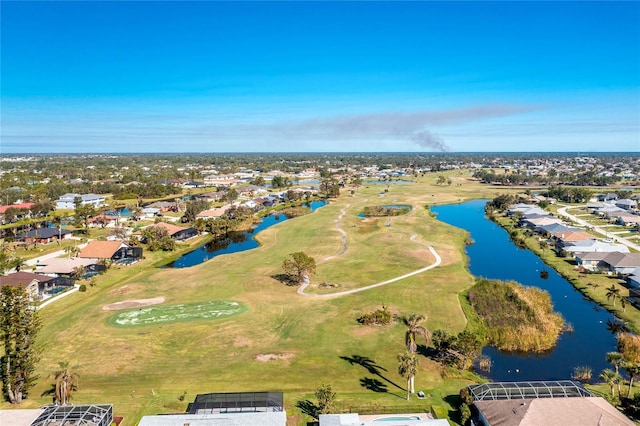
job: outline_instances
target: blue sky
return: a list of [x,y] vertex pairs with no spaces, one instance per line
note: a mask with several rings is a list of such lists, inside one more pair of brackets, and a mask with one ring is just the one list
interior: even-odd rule
[[640,151],[640,2],[228,2],[76,1],[16,2],[0,1],[1,35],[1,106],[0,153],[85,152],[240,152],[517,151]]

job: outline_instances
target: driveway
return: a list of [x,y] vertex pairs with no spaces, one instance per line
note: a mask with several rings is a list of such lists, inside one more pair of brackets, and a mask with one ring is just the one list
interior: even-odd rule
[[567,209],[573,207],[571,206],[562,205],[564,206],[558,209],[558,214],[568,218],[578,224],[589,228],[594,232],[613,240],[616,242],[624,245],[640,252],[640,245],[630,242],[626,238],[614,235],[601,227],[593,226],[589,222],[585,221],[574,215],[567,213]]

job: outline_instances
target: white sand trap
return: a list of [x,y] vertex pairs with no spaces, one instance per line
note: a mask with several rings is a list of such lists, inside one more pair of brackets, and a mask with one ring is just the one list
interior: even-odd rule
[[112,310],[119,310],[128,309],[146,306],[160,304],[164,302],[165,298],[161,296],[161,297],[152,298],[148,299],[143,299],[127,300],[110,304],[103,306],[103,310],[111,311]]

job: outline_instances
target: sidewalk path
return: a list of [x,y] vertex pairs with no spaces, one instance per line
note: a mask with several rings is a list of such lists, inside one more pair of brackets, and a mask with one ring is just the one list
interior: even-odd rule
[[593,231],[597,233],[613,240],[630,248],[632,248],[640,252],[640,245],[632,243],[623,237],[613,235],[613,233],[607,231],[601,227],[591,225],[590,223],[577,217],[577,216],[567,213],[567,209],[573,206],[562,205],[564,206],[558,209],[558,214],[564,216],[577,223],[581,225],[589,228]]
[[[436,267],[441,264],[441,258],[432,246],[427,246],[435,258],[435,262],[428,266],[412,272],[378,283],[370,285],[360,288],[327,294],[310,294],[304,292],[310,283],[308,276],[306,276],[302,285],[298,288],[297,293],[302,296],[320,298],[324,299],[342,296],[359,292],[382,286],[419,274]],[[342,241],[343,249],[337,254],[328,257],[317,263],[320,264],[344,254],[347,250],[347,245],[346,241],[347,235],[345,231],[340,228],[340,220],[349,206],[348,204],[344,209],[342,209],[336,221],[336,227],[342,235]],[[427,244],[416,242],[417,235],[418,234],[413,234],[409,239],[419,244]]]

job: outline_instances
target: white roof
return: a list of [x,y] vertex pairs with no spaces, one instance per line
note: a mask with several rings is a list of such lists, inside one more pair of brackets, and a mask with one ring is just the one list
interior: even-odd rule
[[138,424],[138,426],[183,426],[188,423],[191,426],[254,426],[258,425],[263,426],[286,426],[286,411],[279,412],[267,412],[233,413],[201,414],[154,415],[156,416],[144,416]]
[[74,268],[81,266],[86,266],[98,263],[98,259],[90,258],[77,258],[55,258],[44,260],[38,264],[38,268],[36,272],[42,273],[69,274],[73,272]]
[[579,241],[570,246],[564,247],[564,250],[568,252],[580,253],[591,252],[616,252],[629,253],[629,249],[625,245],[619,244],[611,244],[594,240],[582,240],[584,241]]
[[14,409],[10,410],[0,410],[0,425],[23,426],[30,426],[33,421],[45,410],[42,409]]

